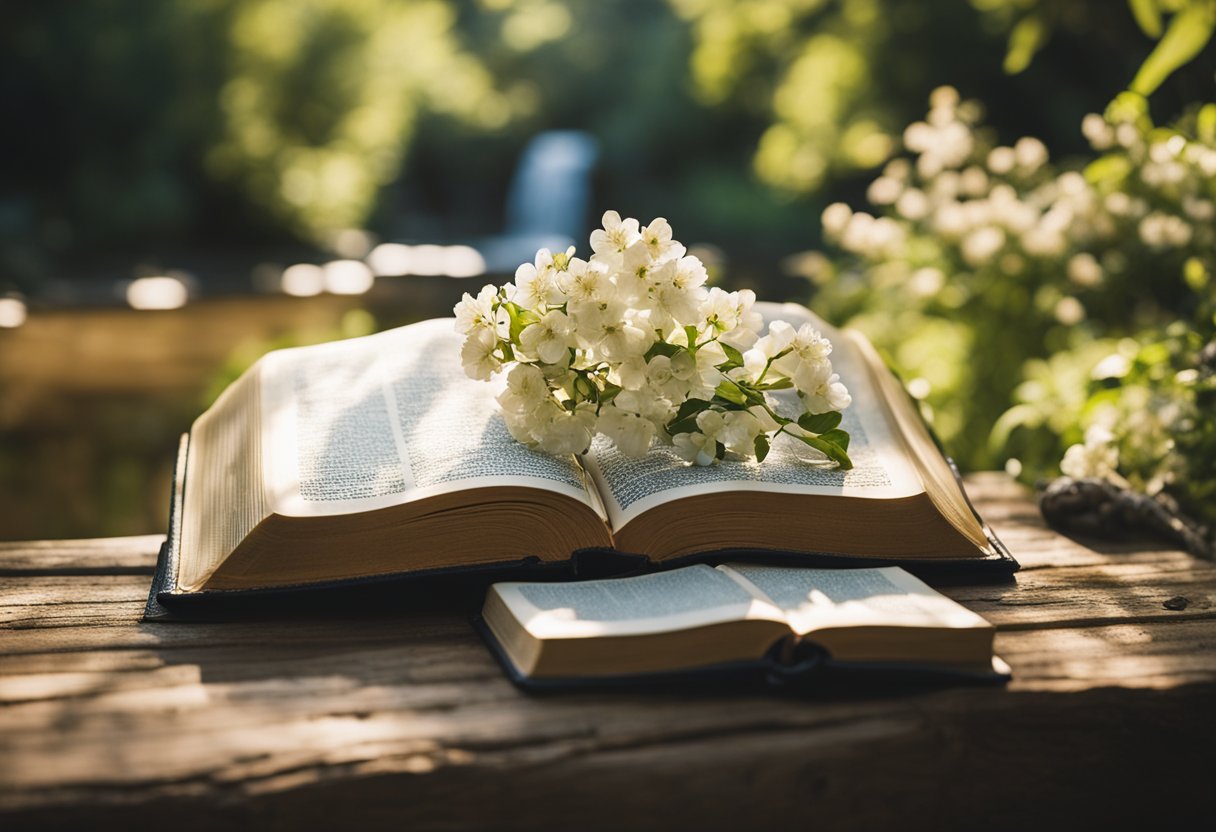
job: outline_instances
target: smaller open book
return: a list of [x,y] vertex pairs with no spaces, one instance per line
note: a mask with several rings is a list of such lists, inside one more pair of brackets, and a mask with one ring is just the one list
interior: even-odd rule
[[540,689],[566,686],[676,679],[683,674],[721,673],[784,681],[828,670],[888,671],[905,675],[997,681],[1009,679],[1009,667],[993,654],[994,626],[899,568],[819,569],[728,563],[714,567],[702,564],[636,577],[569,583],[497,583],[490,588],[478,626],[511,678],[525,688]]

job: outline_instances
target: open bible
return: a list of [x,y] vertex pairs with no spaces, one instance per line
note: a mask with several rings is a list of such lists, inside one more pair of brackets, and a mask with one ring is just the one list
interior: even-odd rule
[[602,682],[635,682],[702,672],[773,676],[783,681],[832,669],[884,670],[999,680],[1008,677],[1008,667],[992,653],[995,627],[898,567],[845,569],[795,568],[732,562],[717,566],[695,565],[643,576],[572,583],[497,583],[490,587],[478,626],[510,677],[521,686],[539,688]]
[[450,319],[432,320],[361,338],[268,353],[230,386],[183,438],[175,479],[170,530],[149,604],[149,615],[191,598],[271,591],[448,571],[530,565],[540,568],[567,566],[578,551],[634,553],[655,564],[744,553],[797,563],[878,562],[1009,573],[1018,566],[975,514],[951,465],[938,449],[910,399],[862,335],[834,330],[797,305],[758,304],[766,318],[813,323],[834,341],[833,363],[854,396],[841,425],[851,436],[852,470],[825,467],[802,443],[780,436],[765,462],[730,460],[708,467],[689,466],[670,449],[658,445],[643,459],[626,458],[600,437],[584,456],[554,457],[513,441],[494,401],[503,379],[484,383],[467,378],[460,367],[458,336]]

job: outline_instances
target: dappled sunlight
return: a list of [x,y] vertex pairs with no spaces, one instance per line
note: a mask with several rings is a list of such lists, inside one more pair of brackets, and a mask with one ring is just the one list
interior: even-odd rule
[[185,305],[189,296],[189,291],[184,282],[174,276],[151,276],[137,279],[128,286],[126,292],[126,300],[131,307],[138,310],[164,310],[175,309]]
[[20,298],[10,297],[0,297],[0,328],[17,328],[25,322],[28,315],[26,304]]

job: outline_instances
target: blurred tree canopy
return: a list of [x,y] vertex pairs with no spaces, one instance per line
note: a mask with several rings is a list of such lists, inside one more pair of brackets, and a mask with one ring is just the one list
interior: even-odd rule
[[[7,282],[31,283],[62,255],[147,249],[171,240],[206,245],[289,238],[316,242],[337,228],[373,225],[394,233],[398,214],[453,216],[448,226],[480,230],[496,222],[514,159],[531,133],[556,126],[586,129],[603,145],[599,201],[633,214],[678,217],[682,233],[771,261],[816,239],[811,217],[831,198],[858,186],[849,173],[881,163],[932,87],[960,79],[994,105],[991,121],[998,130],[1039,135],[1056,150],[1082,150],[1074,129],[1082,114],[1127,84],[1150,44],[1136,24],[1184,0],[1143,0],[1139,16],[1108,13],[1104,0],[986,0],[930,6],[913,0],[624,0],[608,4],[581,0],[120,0],[100,4],[7,3],[0,33],[0,97],[18,129],[5,131],[0,192],[0,264]],[[1037,54],[1022,74],[1011,79],[998,57],[1013,42]],[[1157,93],[1166,108],[1190,98],[1193,73]],[[1034,39],[1018,35],[1036,20]],[[1015,69],[1027,60],[1010,50]]]
[[1078,471],[1111,470],[1145,493],[1172,492],[1194,513],[1211,512],[1216,464],[1216,245],[1216,109],[1214,99],[1216,0],[972,0],[948,3],[896,0],[119,0],[90,3],[9,0],[0,9],[0,243],[0,297],[15,287],[35,295],[43,277],[81,274],[102,257],[124,269],[165,249],[226,250],[258,245],[321,246],[340,228],[365,228],[390,239],[471,236],[496,231],[519,150],[540,130],[571,127],[594,134],[601,147],[595,202],[636,217],[667,216],[688,242],[713,241],[729,255],[729,280],[761,288],[783,261],[814,280],[813,303],[831,318],[867,329],[914,387],[963,467],[996,466],[1012,456],[1024,478],[1055,474],[1063,457]]
[[23,129],[7,133],[3,231],[10,238],[29,233],[48,250],[117,247],[162,236],[247,230],[249,236],[288,232],[309,239],[329,229],[360,225],[373,210],[381,188],[394,181],[421,111],[441,112],[486,128],[499,127],[512,116],[510,100],[499,94],[482,63],[464,49],[453,29],[458,11],[445,0],[130,0],[99,4],[8,3],[0,36],[0,74],[6,110]]

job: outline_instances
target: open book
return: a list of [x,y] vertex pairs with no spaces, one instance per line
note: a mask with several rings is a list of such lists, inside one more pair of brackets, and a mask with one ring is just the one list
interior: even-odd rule
[[639,680],[698,670],[777,672],[789,676],[830,667],[911,670],[986,678],[1007,676],[1009,668],[992,654],[994,628],[979,616],[942,595],[898,567],[849,569],[806,569],[732,562],[715,567],[696,565],[638,577],[570,583],[497,583],[489,589],[480,623],[482,631],[512,679],[521,684],[539,686],[606,680]]
[[377,579],[402,574],[511,565],[566,563],[577,550],[616,550],[664,562],[716,552],[803,553],[904,563],[964,564],[1008,573],[1017,566],[972,511],[952,467],[939,451],[907,395],[864,338],[853,331],[834,331],[799,305],[758,304],[766,318],[815,323],[834,343],[833,363],[854,397],[841,426],[849,432],[854,469],[842,472],[807,459],[814,451],[781,436],[764,463],[728,460],[712,467],[691,467],[670,450],[657,446],[645,459],[627,459],[599,438],[585,456],[553,457],[512,440],[494,401],[503,381],[479,382],[464,376],[452,319],[432,320],[361,338],[269,353],[232,384],[192,426],[179,457],[170,533],[152,596],[165,605],[194,596]]

